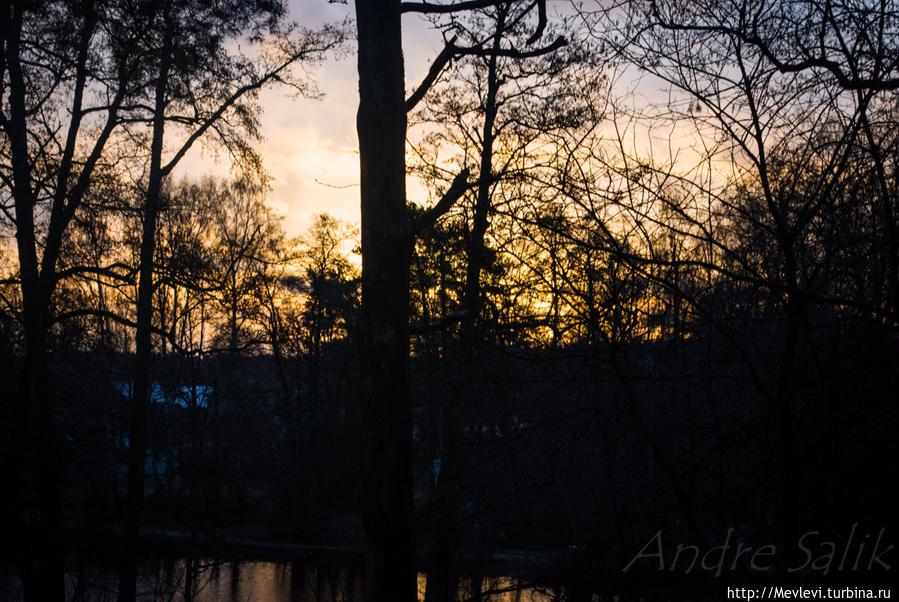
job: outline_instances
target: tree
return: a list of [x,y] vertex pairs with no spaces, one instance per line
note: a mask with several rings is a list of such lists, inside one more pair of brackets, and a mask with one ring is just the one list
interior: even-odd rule
[[[415,334],[426,334],[459,325],[459,336],[449,350],[463,358],[461,374],[478,374],[481,341],[508,342],[516,335],[514,322],[523,318],[524,304],[515,303],[516,237],[509,225],[541,186],[540,174],[554,159],[561,131],[582,128],[596,117],[584,100],[597,95],[602,72],[592,64],[595,57],[588,44],[572,43],[571,23],[554,24],[546,34],[554,42],[545,45],[527,44],[533,32],[529,4],[504,3],[447,18],[433,16],[434,25],[460,54],[450,61],[414,111],[411,132],[420,131],[409,171],[419,175],[438,197],[451,183],[452,171],[473,163],[476,182],[441,221],[454,224],[465,252],[452,258],[443,228],[434,226],[418,235],[412,264],[417,267],[430,259],[419,254],[430,246],[427,236],[445,240],[436,251],[443,265],[431,292],[445,308],[414,328]],[[427,600],[444,599],[455,595],[452,571],[458,527],[455,488],[460,478],[455,440],[459,429],[455,398],[472,396],[460,383],[438,408],[437,427],[443,435],[440,447],[433,452],[440,461],[440,485],[431,511],[443,517],[435,522],[435,546],[438,550],[428,581]],[[458,284],[454,284],[456,268],[465,272]]]
[[119,24],[138,17],[127,4],[99,3],[84,7],[80,3],[58,2],[39,3],[11,2],[0,13],[4,49],[2,69],[2,112],[0,116],[4,215],[15,228],[21,292],[25,360],[15,414],[18,427],[10,435],[20,442],[14,447],[22,454],[17,466],[29,468],[26,478],[38,493],[37,537],[32,537],[28,516],[20,503],[16,534],[23,540],[22,578],[26,600],[62,600],[64,596],[64,525],[62,519],[58,446],[55,421],[47,383],[47,332],[53,322],[53,296],[60,279],[57,268],[64,236],[89,187],[94,174],[106,157],[106,146],[120,121],[123,103],[139,83],[141,55],[129,52],[137,33]]
[[[489,47],[459,48],[451,40],[435,61],[426,80],[415,91],[408,102],[405,98],[401,18],[402,12],[447,13],[507,3],[477,0],[446,5],[382,0],[356,3],[360,103],[357,118],[360,154],[362,267],[362,303],[359,328],[366,543],[366,596],[368,600],[414,600],[416,596],[414,561],[415,552],[412,492],[412,426],[409,384],[409,271],[412,238],[421,228],[447,210],[465,191],[468,170],[460,172],[439,202],[419,220],[409,221],[405,192],[406,109],[415,105],[451,58],[472,53],[516,56],[522,53],[517,49]],[[545,1],[537,1],[530,6],[539,14],[535,32],[526,42],[533,43],[541,38],[547,22]]]
[[[123,564],[131,566],[142,492],[143,436],[152,324],[153,254],[162,182],[197,140],[212,135],[248,170],[258,170],[258,160],[248,142],[257,133],[256,109],[251,101],[262,86],[276,82],[287,83],[304,95],[314,92],[306,78],[292,78],[290,66],[299,61],[312,61],[340,45],[344,32],[337,26],[311,32],[281,25],[285,7],[279,2],[250,4],[235,2],[222,5],[172,1],[158,6],[127,3],[12,3],[3,9],[3,147],[4,214],[16,229],[26,348],[19,418],[24,426],[23,454],[34,458],[32,478],[39,493],[41,543],[38,562],[23,561],[26,597],[59,599],[64,595],[61,499],[54,418],[46,386],[47,331],[58,318],[72,315],[53,316],[53,303],[60,277],[98,271],[95,266],[77,266],[58,273],[61,250],[68,231],[100,169],[129,171],[144,191],[143,238],[138,275],[135,394],[129,515]],[[268,50],[255,59],[226,47],[229,42],[245,35],[253,43],[269,36]],[[182,137],[166,158],[166,125]],[[133,590],[133,576],[126,571],[121,594]],[[115,277],[115,271],[103,265],[102,270]]]
[[[890,87],[896,65],[883,4],[858,11],[841,3],[776,2],[771,4],[650,2],[628,2],[609,10],[610,33],[604,39],[622,60],[665,82],[671,95],[659,114],[642,113],[624,127],[652,129],[651,121],[691,128],[696,144],[659,160],[652,151],[624,150],[624,134],[612,141],[622,150],[616,162],[598,150],[588,163],[604,165],[620,179],[605,189],[598,182],[585,185],[621,211],[618,228],[609,227],[608,241],[645,278],[690,305],[690,311],[712,324],[740,353],[776,434],[776,488],[772,488],[771,504],[777,507],[782,545],[781,571],[796,564],[798,536],[810,506],[802,498],[803,453],[799,424],[814,382],[808,367],[820,364],[826,316],[845,318],[848,305],[863,314],[890,320],[890,276],[875,283],[877,303],[847,293],[840,283],[845,276],[843,261],[859,266],[861,246],[891,267],[892,212],[888,182],[880,178],[878,206],[859,202],[859,190],[871,189],[873,170],[859,168],[859,148],[868,147],[875,166],[884,163],[875,157],[885,143],[864,133],[877,95]],[[847,225],[874,222],[869,238]],[[577,202],[584,213],[592,212],[589,190]]]
[[218,291],[213,297],[226,317],[224,332],[227,342],[224,346],[232,356],[244,348],[254,346],[254,333],[249,330],[259,314],[256,291],[274,267],[287,260],[286,243],[281,227],[280,221],[271,209],[265,205],[263,192],[239,182],[226,188],[217,196],[220,200],[213,222],[211,256],[215,258],[215,265],[211,268],[216,280],[213,285]]
[[[273,82],[290,82],[290,67],[297,62],[315,60],[342,42],[343,32],[338,28],[327,28],[319,32],[302,31],[296,40],[292,40],[277,29],[285,7],[278,2],[247,5],[238,2],[226,7],[174,0],[157,8],[152,15],[155,26],[148,29],[145,43],[153,60],[147,66],[154,78],[147,90],[150,100],[146,110],[139,109],[135,121],[148,125],[150,141],[146,167],[145,196],[138,274],[134,391],[131,423],[128,508],[119,596],[119,600],[134,600],[135,568],[134,551],[138,537],[144,486],[144,459],[146,444],[146,414],[149,401],[154,260],[161,187],[165,177],[170,174],[194,143],[210,133],[216,133],[220,142],[249,173],[259,169],[258,161],[245,137],[258,135],[255,108],[249,103],[260,88]],[[243,34],[258,40],[267,33],[276,36],[272,55],[258,63],[240,54],[231,54],[226,45],[230,39]],[[164,161],[166,126],[182,127],[186,138]],[[307,80],[300,79],[291,84],[301,93],[310,93]]]
[[[282,262],[270,268],[254,293],[259,310],[256,320],[270,351],[281,389],[277,415],[284,425],[286,450],[283,473],[287,500],[288,531],[294,532],[303,525],[302,521],[316,521],[319,512],[332,511],[348,501],[344,493],[355,490],[355,481],[347,476],[358,471],[357,448],[344,446],[342,442],[356,418],[340,404],[342,391],[352,386],[346,374],[356,356],[342,353],[355,335],[358,318],[359,272],[351,257],[358,247],[358,232],[344,221],[326,214],[319,214],[304,235],[288,242]],[[336,473],[345,476],[337,481],[330,477]],[[320,461],[326,455],[329,462]]]
[[347,224],[327,214],[320,214],[315,219],[306,236],[301,239],[300,258],[304,273],[298,290],[306,295],[301,321],[305,351],[312,365],[312,383],[314,391],[317,387],[315,375],[324,345],[353,333],[356,321],[358,277],[356,268],[349,258],[347,246],[355,243],[357,232]]

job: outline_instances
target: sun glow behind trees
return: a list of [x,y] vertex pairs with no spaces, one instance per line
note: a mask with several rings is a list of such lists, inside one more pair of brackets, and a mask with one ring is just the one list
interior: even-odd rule
[[[450,16],[431,5],[406,4],[432,13],[424,20],[396,15],[406,33],[406,89],[402,91],[402,64],[391,63],[396,128],[371,137],[362,170],[377,179],[382,138],[392,138],[395,194],[387,195],[391,211],[367,223],[369,236],[389,235],[390,249],[376,260],[411,296],[381,297],[381,283],[368,290],[392,324],[373,317],[360,334],[360,263],[355,222],[360,153],[342,130],[352,131],[356,97],[343,46],[347,27],[291,31],[296,47],[274,33],[279,59],[240,53],[203,25],[214,21],[228,34],[231,20],[186,1],[177,6],[199,22],[183,22],[156,8],[109,3],[104,14],[72,13],[81,29],[44,47],[37,43],[72,6],[50,2],[59,11],[23,22],[19,8],[3,15],[19,24],[4,35],[1,163],[4,240],[18,237],[0,259],[0,314],[5,354],[24,364],[18,417],[41,460],[34,481],[47,514],[42,539],[57,586],[62,570],[52,542],[60,507],[53,428],[53,399],[46,376],[50,353],[134,353],[136,330],[145,333],[144,356],[206,359],[263,358],[278,367],[284,416],[302,416],[304,402],[326,403],[321,368],[331,348],[412,331],[411,350],[418,361],[458,354],[463,372],[477,369],[464,345],[523,353],[567,353],[612,372],[627,408],[639,407],[641,391],[632,357],[654,346],[678,347],[686,367],[688,346],[725,342],[739,359],[744,386],[771,408],[778,516],[782,538],[793,541],[798,518],[796,415],[813,373],[819,350],[857,330],[895,331],[898,310],[897,204],[896,15],[874,4],[857,14],[843,3],[777,2],[760,8],[738,1],[723,13],[717,4],[631,1],[591,12],[570,7],[539,17],[540,2],[477,2]],[[284,99],[261,86],[285,82],[289,63],[302,59],[292,91],[317,98],[316,73],[329,83],[327,98]],[[229,170],[229,177],[195,177],[207,169],[198,151],[205,140]],[[672,494],[696,533],[688,494],[673,482]],[[460,428],[449,406],[436,410],[438,427]],[[264,26],[233,15],[240,40]],[[360,113],[377,132],[384,112],[363,105]],[[785,26],[799,10],[809,10],[803,30]],[[417,52],[426,47],[440,69],[430,71]],[[408,361],[406,335],[390,352]],[[338,218],[322,213],[317,203],[333,203]],[[408,364],[397,363],[396,379],[408,379]],[[381,51],[383,41],[372,33],[368,50]],[[316,125],[293,118],[307,108]],[[813,32],[825,44],[803,47]],[[342,75],[333,80],[319,70],[333,67]],[[383,353],[361,358],[375,366]]]
[[[493,169],[507,169],[528,181],[518,189],[501,183],[494,186],[494,208],[498,225],[487,230],[488,243],[512,266],[492,284],[496,308],[511,300],[524,321],[546,322],[567,314],[573,318],[586,313],[551,273],[550,253],[537,238],[543,205],[557,204],[551,213],[559,219],[602,223],[611,238],[626,240],[630,255],[650,256],[664,237],[678,231],[670,227],[681,220],[680,241],[668,240],[706,267],[706,278],[719,267],[716,253],[726,252],[720,241],[709,240],[710,232],[727,230],[728,191],[749,185],[758,177],[746,124],[752,119],[741,85],[739,67],[726,62],[726,48],[716,47],[719,59],[707,60],[707,82],[694,89],[663,61],[674,61],[682,49],[676,43],[667,57],[653,59],[634,56],[642,47],[618,48],[626,60],[597,52],[579,68],[600,78],[588,91],[585,78],[566,73],[582,98],[578,101],[556,98],[546,108],[564,112],[566,102],[591,102],[593,115],[585,131],[540,132],[517,149],[498,150]],[[478,106],[457,106],[446,113],[419,111],[409,137],[410,197],[421,204],[433,203],[457,167],[477,161]],[[837,94],[825,112],[816,109],[816,81],[794,75],[774,75],[770,81],[781,91],[770,97],[763,136],[769,153],[811,131],[832,128],[859,107],[853,94]],[[355,151],[344,147],[347,162],[325,165],[304,155],[291,161],[310,164],[303,169],[323,172],[314,189],[352,199],[356,193]],[[294,206],[316,205],[308,193],[287,201],[282,190],[267,201],[289,218],[288,232],[294,236],[309,224],[298,227]],[[277,123],[267,144],[296,153],[297,145],[286,145],[278,128],[290,122],[275,100],[260,124]],[[461,302],[461,291],[430,286],[425,296],[448,307]],[[438,88],[428,99],[432,103],[443,94],[459,94],[462,86],[473,84],[472,71],[459,70],[445,93]],[[650,287],[640,310],[652,322],[666,294]],[[533,74],[517,83],[523,98],[540,87]],[[181,172],[206,171],[197,152],[193,151]],[[552,328],[545,325],[525,338],[546,342]],[[327,97],[312,104],[317,116],[337,99]],[[114,285],[108,276],[100,275],[85,286],[97,287]],[[556,244],[586,245],[566,232]],[[459,128],[459,143],[445,137],[446,128]],[[464,220],[464,202],[446,220]],[[574,28],[581,26],[574,11],[562,11]],[[464,269],[464,250],[457,250],[455,269]],[[425,33],[412,33],[415,44],[428,45]],[[568,173],[550,174],[561,163],[567,163]],[[568,33],[574,47],[585,40],[579,31],[580,39]],[[757,69],[773,70],[756,56]],[[596,15],[579,15],[590,21],[596,32]],[[352,218],[352,209],[342,208],[337,214]],[[176,122],[172,140],[183,140],[186,134],[178,135]],[[765,274],[753,274],[756,283],[765,279]],[[276,171],[293,181],[274,161]],[[277,177],[269,186],[284,186]],[[529,238],[538,248],[527,250]],[[507,294],[519,287],[525,294]],[[503,215],[511,222],[502,226]],[[265,99],[277,93],[266,91]]]

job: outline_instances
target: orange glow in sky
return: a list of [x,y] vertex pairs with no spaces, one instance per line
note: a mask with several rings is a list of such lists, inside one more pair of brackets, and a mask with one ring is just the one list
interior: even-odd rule
[[[323,212],[352,223],[359,223],[359,170],[355,121],[358,99],[355,49],[351,45],[348,53],[307,69],[323,95],[319,100],[294,97],[286,88],[271,88],[260,94],[260,104],[264,111],[261,120],[264,139],[257,149],[272,180],[268,201],[284,218],[285,231],[291,236],[302,234],[310,225],[314,216]],[[404,26],[407,87],[411,88],[425,74],[430,63],[442,47],[442,39],[419,16],[404,16]],[[353,17],[353,4],[330,3],[325,0],[291,0],[289,18],[308,28]],[[195,147],[179,166],[177,176],[196,178],[208,174],[224,177],[228,176],[229,168],[226,158],[217,159]],[[409,200],[423,202],[423,192],[410,184]]]

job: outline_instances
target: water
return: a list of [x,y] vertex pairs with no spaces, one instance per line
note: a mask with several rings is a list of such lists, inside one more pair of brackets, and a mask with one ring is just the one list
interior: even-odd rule
[[[363,598],[361,570],[355,567],[335,566],[315,566],[294,562],[268,561],[226,561],[211,559],[182,559],[143,565],[140,570],[138,598],[141,602],[361,602]],[[494,576],[473,579],[469,577],[460,580],[457,600],[469,600],[479,589],[481,602],[549,602],[563,599],[562,593],[548,587],[537,586],[509,576]],[[68,574],[69,599],[75,602],[114,602],[116,597],[116,577],[115,572],[94,567],[72,566]],[[22,599],[21,589],[13,566],[0,566],[0,599],[12,602]],[[428,576],[418,573],[419,600],[424,601]]]

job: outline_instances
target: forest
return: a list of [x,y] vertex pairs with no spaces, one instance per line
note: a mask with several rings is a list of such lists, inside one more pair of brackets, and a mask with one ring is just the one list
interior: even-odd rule
[[[0,10],[0,483],[0,599],[28,601],[470,601],[722,600],[753,587],[868,588],[882,599],[896,581],[899,397],[899,5],[893,0],[356,0],[348,20],[339,0],[320,0],[328,22],[298,22],[285,0],[12,0]],[[275,179],[266,169],[262,125],[270,95],[281,94],[298,113],[315,103],[356,107],[358,221],[318,211],[304,232],[292,232],[270,196]],[[356,66],[358,97],[331,97],[319,90],[318,75],[347,60]],[[438,41],[423,73],[410,77],[411,29]],[[197,174],[188,162],[199,149],[229,166],[227,175]]]

